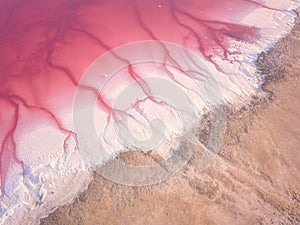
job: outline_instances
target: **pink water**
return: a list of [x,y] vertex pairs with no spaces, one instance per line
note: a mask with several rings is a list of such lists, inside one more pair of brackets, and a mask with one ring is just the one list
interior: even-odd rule
[[[168,41],[183,46],[196,52],[213,65],[217,70],[222,71],[215,59],[216,56],[225,61],[231,61],[230,56],[240,53],[230,50],[230,42],[237,41],[253,44],[260,40],[260,28],[240,23],[245,16],[258,9],[263,9],[276,12],[283,9],[273,9],[271,4],[267,4],[259,0],[181,0],[120,0],[116,1],[102,0],[95,1],[85,0],[24,1],[4,0],[0,2],[0,138],[1,148],[0,155],[1,193],[3,197],[10,187],[6,183],[12,167],[19,167],[18,171],[23,171],[18,175],[26,178],[26,168],[30,167],[30,161],[24,156],[31,156],[31,146],[19,148],[18,140],[35,127],[45,124],[54,128],[64,137],[59,151],[63,154],[70,138],[76,139],[76,134],[65,117],[65,110],[72,108],[73,100],[81,78],[91,63],[103,54],[112,49],[121,45],[142,40],[153,40]],[[97,94],[98,105],[105,114],[104,120],[108,121],[116,113],[110,98],[109,88],[99,94],[93,87],[84,87]],[[135,81],[144,92],[149,94],[146,83],[142,80],[140,75],[129,64],[126,76],[119,78],[124,80]],[[47,137],[43,134],[42,139],[37,141],[43,142]],[[113,82],[114,89],[119,83]],[[43,147],[38,154],[43,155]],[[46,147],[52,143],[44,142]]]

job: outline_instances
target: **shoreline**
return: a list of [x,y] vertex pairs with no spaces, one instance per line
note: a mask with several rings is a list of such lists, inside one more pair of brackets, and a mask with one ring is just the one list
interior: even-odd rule
[[[259,156],[255,148],[253,155],[241,150],[253,148],[252,144],[262,145],[261,148],[268,148],[268,144],[285,145],[272,140],[263,144],[259,143],[259,136],[255,136],[255,129],[262,129],[272,134],[273,130],[263,129],[261,124],[272,123],[265,118],[272,117],[272,111],[284,110],[283,99],[289,100],[291,93],[285,93],[285,89],[294,83],[299,89],[299,74],[292,69],[299,68],[295,54],[299,54],[300,50],[296,42],[300,45],[299,38],[300,25],[298,21],[290,34],[279,42],[266,53],[262,53],[258,59],[259,68],[262,74],[275,74],[271,76],[266,76],[266,80],[261,89],[270,93],[269,97],[254,98],[248,109],[245,107],[238,111],[228,110],[229,122],[226,133],[224,146],[215,160],[209,168],[200,174],[194,172],[198,160],[194,157],[184,170],[173,176],[168,180],[160,184],[149,187],[128,187],[107,181],[96,173],[87,191],[84,192],[70,204],[59,208],[47,217],[41,220],[41,224],[128,224],[139,224],[150,219],[153,212],[159,212],[158,216],[152,217],[162,224],[192,224],[198,217],[196,213],[200,211],[203,223],[219,224],[215,220],[224,218],[224,223],[228,224],[239,221],[234,219],[246,215],[246,219],[241,224],[251,224],[259,222],[263,224],[283,220],[291,225],[300,221],[297,210],[297,204],[299,207],[299,193],[291,191],[299,189],[299,182],[292,183],[287,195],[279,193],[283,196],[276,198],[272,186],[276,185],[282,187],[284,194],[288,190],[279,182],[288,178],[277,177],[264,166],[264,161]],[[273,152],[269,148],[265,155],[273,157],[280,167],[285,164],[286,159],[282,161],[282,153]],[[245,186],[253,196],[247,197],[246,193],[240,193],[239,188],[243,189],[241,185],[246,183],[249,178],[251,184]],[[278,63],[278,54],[281,55],[284,49],[285,57],[279,63],[283,66],[273,67],[274,63]],[[272,211],[266,218],[254,209],[263,207],[264,212]],[[217,171],[221,168],[224,169],[227,180],[222,182],[222,171]],[[249,175],[256,176],[260,186],[255,186],[256,180]],[[159,204],[163,211],[169,211],[165,215],[159,211]],[[281,198],[290,197],[288,203]],[[185,212],[185,207],[191,208],[190,212]],[[259,198],[264,204],[255,203]],[[267,189],[271,194],[265,193],[262,189]],[[153,211],[149,208],[149,205],[155,206]],[[114,213],[118,216],[123,218],[113,218]],[[296,135],[295,143],[300,143]],[[292,98],[296,101],[297,92]],[[204,201],[208,206],[201,207]],[[187,195],[195,197],[192,201]],[[165,197],[163,191],[169,191]],[[212,209],[220,210],[214,213]],[[288,121],[282,123],[290,125]],[[111,189],[114,196],[110,196]],[[285,209],[289,205],[292,209]],[[243,195],[246,200],[240,199]],[[280,75],[285,72],[285,77]],[[226,185],[232,187],[226,189]],[[264,131],[259,134],[264,135]],[[272,217],[272,213],[277,214]],[[255,216],[255,220],[250,219]],[[183,217],[185,221],[180,221]],[[261,166],[260,170],[256,169]]]

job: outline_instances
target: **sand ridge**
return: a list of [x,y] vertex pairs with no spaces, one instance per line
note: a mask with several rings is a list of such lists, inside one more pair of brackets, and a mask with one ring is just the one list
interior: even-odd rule
[[[266,83],[263,88],[269,91],[260,98],[253,98],[253,102],[249,107],[236,110],[228,109],[228,126],[225,138],[225,143],[218,156],[206,171],[199,173],[197,167],[199,160],[196,153],[186,168],[165,182],[153,186],[141,187],[129,187],[109,182],[96,173],[87,191],[81,194],[72,204],[59,208],[47,218],[42,220],[41,224],[46,225],[55,224],[64,225],[79,224],[83,225],[102,224],[123,224],[185,225],[212,224],[300,224],[300,174],[300,159],[298,154],[300,143],[300,23],[298,23],[290,36],[279,43],[266,54],[262,54],[258,62],[261,70],[266,76]],[[281,53],[285,51],[285,57],[278,57]]]

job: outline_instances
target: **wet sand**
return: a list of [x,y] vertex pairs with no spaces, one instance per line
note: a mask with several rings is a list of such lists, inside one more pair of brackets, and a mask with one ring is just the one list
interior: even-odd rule
[[[57,224],[62,225],[67,225],[79,224],[83,225],[102,224],[108,225],[119,224],[125,225],[138,224],[172,225],[217,224],[300,224],[300,159],[299,155],[300,135],[300,24],[298,23],[290,36],[280,42],[266,54],[262,54],[258,61],[258,65],[267,81],[263,88],[265,92],[261,97],[253,98],[251,105],[238,110],[228,109],[228,124],[224,144],[216,159],[204,172],[198,172],[197,167],[199,160],[196,153],[184,170],[179,172],[168,180],[157,185],[144,187],[131,187],[113,183],[94,173],[94,179],[87,190],[83,193],[72,203],[60,208],[41,221],[43,225]],[[134,156],[141,159],[145,156]]]

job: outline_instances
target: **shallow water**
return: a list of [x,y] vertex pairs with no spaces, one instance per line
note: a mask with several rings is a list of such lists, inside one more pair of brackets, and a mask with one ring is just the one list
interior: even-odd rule
[[144,151],[155,150],[164,160],[170,156],[170,148],[177,149],[180,143],[176,137],[184,135],[191,123],[198,120],[205,111],[205,107],[228,103],[240,104],[256,93],[262,81],[254,66],[257,55],[291,30],[295,16],[293,10],[300,6],[292,1],[270,1],[262,2],[236,0],[218,1],[218,5],[206,1],[123,1],[115,2],[103,1],[59,1],[45,2],[29,1],[25,2],[11,1],[2,1],[0,10],[1,20],[0,28],[1,64],[0,88],[1,150],[1,222],[5,224],[18,223],[23,219],[33,217],[35,222],[54,208],[71,200],[84,189],[91,178],[91,171],[124,149],[131,148]]

